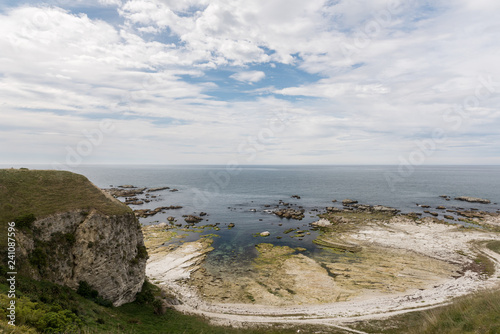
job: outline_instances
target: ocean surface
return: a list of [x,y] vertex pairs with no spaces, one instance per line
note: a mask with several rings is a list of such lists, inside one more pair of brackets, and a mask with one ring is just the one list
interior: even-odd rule
[[[480,210],[495,212],[500,209],[500,166],[422,166],[413,168],[393,166],[195,166],[142,166],[136,165],[128,166],[97,165],[93,166],[81,166],[70,170],[84,175],[100,188],[106,188],[129,184],[139,187],[160,187],[167,186],[178,191],[163,190],[153,193],[157,197],[149,203],[131,207],[135,209],[157,208],[161,206],[180,205],[184,208],[145,218],[140,218],[140,222],[145,225],[166,222],[168,216],[173,216],[183,223],[182,215],[207,213],[206,220],[196,225],[218,224],[220,231],[209,228],[200,233],[187,233],[186,241],[193,240],[204,234],[216,234],[213,245],[215,249],[210,255],[208,263],[220,267],[235,263],[241,264],[255,256],[255,245],[262,242],[306,248],[307,252],[319,254],[320,250],[312,242],[318,233],[309,227],[309,223],[319,220],[316,215],[327,206],[342,207],[342,200],[348,198],[355,200],[362,204],[391,206],[404,213],[415,212],[426,215],[418,204],[431,206],[431,211],[440,205],[450,208],[476,208]],[[280,200],[289,203],[292,207],[305,209],[305,217],[302,221],[282,219],[268,212],[278,205]],[[457,196],[468,196],[489,199],[491,204],[470,203],[453,200]],[[289,228],[298,228],[311,234],[299,239],[282,233]],[[267,230],[272,234],[265,238],[255,235]],[[439,195],[449,195],[452,200],[447,201]],[[228,223],[234,223],[235,227],[228,230]],[[292,198],[292,195],[299,195],[300,199]],[[33,169],[39,166],[25,166]]]

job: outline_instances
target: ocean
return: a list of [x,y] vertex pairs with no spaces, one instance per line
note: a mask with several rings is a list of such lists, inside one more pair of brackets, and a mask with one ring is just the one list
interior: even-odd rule
[[[152,193],[157,197],[142,205],[132,205],[132,209],[146,209],[174,205],[183,206],[178,210],[172,210],[139,220],[144,225],[166,222],[168,216],[174,216],[180,222],[184,222],[182,215],[206,213],[205,220],[196,225],[217,224],[218,230],[209,228],[200,233],[187,233],[186,241],[194,240],[204,234],[214,234],[214,251],[209,255],[208,264],[219,268],[247,262],[256,255],[255,245],[262,242],[305,248],[307,252],[319,254],[318,248],[313,242],[318,232],[310,228],[310,223],[318,220],[317,213],[329,206],[342,207],[341,201],[347,198],[355,200],[362,204],[391,206],[404,213],[415,212],[427,215],[419,205],[428,205],[443,218],[444,210],[434,210],[438,206],[453,208],[476,209],[495,212],[500,209],[500,166],[423,166],[412,168],[396,166],[212,166],[190,165],[186,166],[132,165],[128,166],[100,165],[72,167],[71,171],[85,175],[98,187],[106,188],[129,184],[139,187],[168,187],[172,188]],[[287,202],[294,208],[305,210],[305,217],[302,221],[282,219],[269,212],[277,206],[280,201]],[[468,203],[454,200],[456,196],[468,196],[489,199],[491,204]],[[285,235],[284,230],[295,228],[311,233],[301,238],[292,238],[293,233]],[[264,231],[269,231],[271,236],[264,238],[256,235]],[[449,195],[451,200],[447,201],[439,195]],[[230,229],[226,226],[234,222],[235,227]],[[34,169],[40,166],[25,166]],[[301,199],[291,197],[297,194]],[[175,188],[179,191],[171,192]]]

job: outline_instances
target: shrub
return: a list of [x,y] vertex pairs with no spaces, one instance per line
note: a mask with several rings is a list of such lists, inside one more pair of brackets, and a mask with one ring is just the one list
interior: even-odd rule
[[39,270],[43,268],[47,265],[47,255],[42,248],[37,247],[29,256],[29,260],[30,264],[31,264],[39,269]]
[[77,291],[78,294],[85,298],[90,299],[94,299],[98,297],[98,291],[94,289],[85,281],[80,281],[79,284]]
[[143,304],[148,304],[152,303],[155,299],[152,287],[152,284],[146,281],[144,281],[141,291],[136,295],[135,303],[142,305]]
[[36,221],[36,216],[35,218],[34,214],[26,214],[16,218],[14,221],[18,229],[31,229],[32,227],[33,222]]
[[81,320],[69,310],[64,310],[57,312],[49,312],[44,314],[37,323],[36,328],[44,333],[63,333],[76,332],[81,325]]
[[143,245],[137,245],[137,253],[136,258],[139,259],[147,259],[148,257],[148,253],[146,247]]
[[78,286],[77,293],[83,297],[92,301],[99,305],[106,307],[113,307],[112,302],[106,299],[102,298],[99,294],[97,290],[96,290],[85,281],[80,281]]

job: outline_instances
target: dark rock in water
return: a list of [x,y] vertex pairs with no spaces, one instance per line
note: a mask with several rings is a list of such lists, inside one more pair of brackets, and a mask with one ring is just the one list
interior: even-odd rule
[[424,210],[424,213],[430,214],[430,211],[428,210]]
[[443,210],[444,210],[447,208],[443,206],[439,206],[437,207],[436,208],[436,209]]
[[376,205],[372,207],[371,210],[375,212],[382,212],[395,214],[399,212],[400,211],[394,208],[389,207],[380,205]]
[[453,216],[449,215],[444,215],[444,218],[450,220],[455,220],[455,218]]
[[[130,205],[141,205],[145,203],[142,201],[136,200],[138,201],[126,201],[125,204]],[[146,202],[150,202],[148,201],[146,200]]]
[[471,197],[465,196],[459,196],[461,197],[456,197],[455,200],[470,202],[486,204],[490,204],[491,202],[490,200],[478,198]]
[[484,217],[483,213],[479,212],[467,211],[457,211],[458,215],[469,218],[482,218]]
[[344,199],[342,202],[342,203],[344,206],[358,203],[358,201],[350,199]]
[[292,195],[291,198],[300,199],[302,198],[298,195]]
[[159,187],[155,188],[151,188],[146,191],[148,192],[154,192],[163,190],[170,189],[170,187]]
[[338,201],[335,199],[331,201],[334,203],[336,203]]
[[229,223],[228,226],[228,228],[232,228],[236,226],[235,225],[234,223]]
[[134,210],[135,215],[138,217],[142,217],[142,218],[155,215],[158,213],[163,211],[164,210],[171,210],[180,209],[183,207],[181,206],[170,206],[168,207],[160,207],[153,209],[148,209]]
[[121,185],[117,187],[121,188],[137,188],[135,186],[131,185]]
[[438,196],[445,199],[450,197],[447,195],[442,195]]
[[276,215],[282,218],[301,220],[305,217],[304,216],[305,209],[297,210],[289,208],[287,209],[282,209],[274,211],[272,212]]
[[175,189],[171,189],[170,192],[176,192],[180,190],[173,188]]
[[188,223],[199,223],[197,222],[204,220],[200,217],[192,215],[188,215],[184,220]]
[[112,188],[110,189],[102,189],[105,191],[115,197],[134,197],[139,194],[143,194],[146,189],[146,188],[123,189],[116,188]]
[[421,205],[422,208],[430,208],[430,206],[428,205]]
[[200,214],[200,217],[206,216],[208,214],[205,212],[200,212],[199,216]]
[[170,215],[167,219],[167,221],[171,222],[175,220],[175,217],[171,216]]
[[409,212],[411,213],[406,214],[407,217],[411,219],[417,219],[419,218],[417,213],[413,212]]
[[431,215],[436,217],[440,214],[434,212],[430,212]]
[[328,207],[327,206],[326,211],[330,213],[334,213],[341,212],[342,210],[338,208],[332,207]]

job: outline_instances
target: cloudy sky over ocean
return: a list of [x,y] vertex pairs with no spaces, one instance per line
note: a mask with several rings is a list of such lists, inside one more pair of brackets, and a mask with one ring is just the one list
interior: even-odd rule
[[0,163],[53,163],[65,165],[104,163],[215,164],[393,164],[500,164],[500,2],[492,0],[422,1],[414,0],[219,0],[157,0],[19,1],[7,0],[0,3]]

